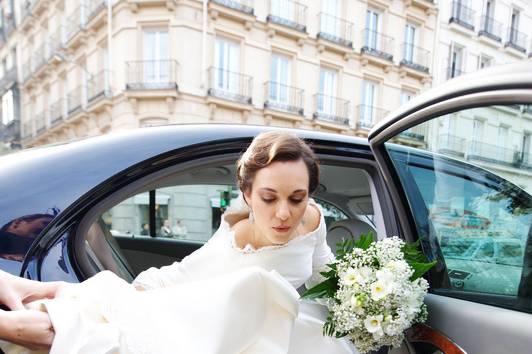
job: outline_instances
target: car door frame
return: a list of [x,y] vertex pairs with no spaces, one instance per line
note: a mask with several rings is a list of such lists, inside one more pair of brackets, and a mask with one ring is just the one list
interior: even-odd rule
[[[532,80],[529,75],[525,75],[525,83],[522,78],[512,82],[511,78],[491,87],[470,88],[462,94],[455,93],[454,96],[442,97],[438,100],[410,105],[407,111],[391,117],[371,131],[368,139],[383,178],[388,188],[394,207],[397,211],[398,220],[405,240],[412,242],[418,238],[418,233],[406,194],[400,183],[399,177],[387,152],[384,143],[401,132],[437,117],[466,109],[484,106],[532,103]],[[503,352],[524,352],[525,348],[532,346],[532,339],[514,326],[507,326],[514,320],[525,328],[532,328],[532,315],[512,310],[429,293],[425,300],[429,310],[429,323],[435,330],[445,334],[468,352],[498,353],[503,348]],[[476,342],[474,338],[482,333],[483,337],[487,335],[486,342]],[[491,317],[496,312],[498,317]],[[477,326],[470,326],[474,322]],[[528,338],[525,342],[522,338]]]

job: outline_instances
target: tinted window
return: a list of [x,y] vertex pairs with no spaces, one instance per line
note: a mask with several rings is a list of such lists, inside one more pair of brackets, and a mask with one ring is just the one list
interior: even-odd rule
[[[479,301],[508,306],[508,301],[482,294],[503,295],[516,300],[527,295],[522,288],[531,286],[528,271],[530,260],[525,257],[531,246],[529,236],[531,224],[532,199],[527,191],[532,190],[532,167],[529,163],[528,146],[510,147],[510,136],[520,130],[521,134],[527,129],[532,129],[532,121],[524,120],[524,115],[530,114],[522,107],[510,106],[506,107],[497,106],[471,109],[444,116],[422,124],[412,129],[425,132],[424,139],[416,148],[409,148],[392,143],[385,144],[397,170],[412,210],[426,253],[445,264],[446,276],[433,279],[431,286],[435,289],[450,289],[456,297],[465,294],[476,295]],[[468,120],[478,119],[482,117],[482,128],[474,120],[468,129]],[[498,125],[490,125],[495,120]],[[524,309],[531,310],[528,304]]]

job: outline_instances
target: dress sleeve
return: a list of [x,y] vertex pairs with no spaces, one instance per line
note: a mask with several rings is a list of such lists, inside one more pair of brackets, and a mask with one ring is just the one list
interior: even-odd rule
[[216,233],[207,243],[200,248],[184,258],[179,262],[174,262],[173,264],[159,268],[152,267],[142,272],[134,279],[133,284],[136,288],[147,290],[166,287],[200,278],[209,269],[205,269],[213,266],[213,253],[216,253],[216,245],[221,240],[217,240]]
[[326,265],[332,262],[335,258],[333,253],[331,249],[327,243],[326,236],[327,231],[324,216],[323,211],[319,205],[315,204],[318,208],[320,212],[320,224],[317,236],[317,241],[316,246],[313,253],[312,276],[305,284],[307,288],[311,288],[324,280],[324,277],[319,273],[329,269]]

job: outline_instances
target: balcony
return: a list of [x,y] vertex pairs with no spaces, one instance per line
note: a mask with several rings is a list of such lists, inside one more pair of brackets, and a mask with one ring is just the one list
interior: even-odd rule
[[455,156],[460,157],[464,157],[465,153],[465,147],[466,139],[450,134],[441,134],[438,138],[438,153],[446,154]]
[[307,6],[296,1],[288,0],[269,0],[269,13],[266,20],[270,23],[281,25],[300,32],[306,32],[307,12]]
[[484,36],[500,43],[502,39],[502,24],[491,17],[487,16],[482,16],[480,21],[481,27],[478,33],[479,36]]
[[505,47],[510,47],[524,54],[526,53],[526,49],[527,35],[519,31],[515,28],[509,28],[508,31],[507,42],[505,43]]
[[59,26],[54,33],[51,34],[48,43],[48,49],[51,57],[56,52],[61,50],[65,48],[65,27],[63,26]]
[[520,155],[516,150],[510,149],[505,148],[497,145],[488,144],[483,142],[475,141],[471,141],[470,144],[467,157],[468,160],[473,160],[480,161],[502,165],[518,167],[522,163],[519,159]]
[[106,9],[106,0],[90,0],[88,4],[87,15],[88,13],[87,21],[91,21]]
[[210,2],[223,6],[227,8],[241,12],[250,15],[254,15],[253,2],[252,0],[210,0]]
[[82,85],[80,85],[70,91],[67,95],[67,111],[68,117],[72,116],[83,109],[84,102],[83,101],[83,94],[86,88]]
[[44,43],[40,45],[35,50],[33,55],[32,58],[32,63],[31,67],[32,73],[34,73],[38,71],[44,66],[45,62],[45,45]]
[[428,74],[429,72],[429,66],[431,58],[430,51],[424,49],[420,47],[414,45],[410,43],[405,43],[402,45],[401,52],[403,53],[403,57],[400,63],[402,65],[421,72]]
[[23,2],[20,8],[21,14],[21,23],[30,15],[33,7],[38,0],[27,0]]
[[103,70],[98,73],[94,75],[88,80],[87,87],[87,100],[89,104],[99,99],[100,98],[111,97],[112,94],[109,88],[110,76],[110,70]]
[[78,43],[77,40],[79,38],[78,34],[85,30],[87,11],[85,6],[81,5],[74,10],[66,19],[65,34],[65,43],[74,46]]
[[238,73],[230,71],[224,68],[211,67],[208,72],[209,80],[208,95],[226,100],[247,104],[252,104],[252,77]]
[[357,106],[358,117],[357,124],[356,123],[358,129],[366,130],[370,130],[374,125],[383,119],[390,112],[378,107],[367,105],[362,104]]
[[475,11],[468,7],[462,4],[462,1],[452,1],[452,13],[448,23],[455,23],[469,30],[474,30],[474,17]]
[[322,12],[318,16],[318,21],[319,31],[317,34],[317,39],[323,39],[330,42],[352,49],[353,47],[352,33],[353,31],[353,23],[349,22],[337,17]]
[[276,82],[266,82],[264,85],[264,89],[266,100],[264,103],[264,108],[279,111],[285,112],[302,116],[304,115],[303,102],[304,90],[286,85]]
[[0,91],[3,92],[10,88],[15,82],[17,82],[17,66],[13,66],[7,70],[4,75],[0,80]]
[[43,133],[46,129],[46,120],[47,112],[45,111],[43,111],[41,112],[35,116],[35,124],[36,134],[39,135]]
[[452,66],[447,68],[447,80],[451,79],[458,76],[463,75],[465,72],[459,69],[455,66],[454,65]]
[[50,120],[51,126],[54,126],[58,124],[65,119],[65,100],[63,99],[58,99],[58,100],[51,104],[49,109],[50,115]]
[[361,48],[361,53],[389,61],[393,61],[393,56],[394,38],[387,36],[368,28],[367,28],[362,31],[363,42],[364,44]]
[[347,100],[319,93],[314,95],[315,110],[313,114],[313,120],[318,121],[335,124],[349,128],[349,120],[350,102]]
[[406,139],[413,140],[420,142],[424,142],[428,132],[428,125],[426,124],[422,124],[413,127],[404,131],[399,134],[399,137]]
[[174,60],[146,60],[142,61],[132,61],[126,62],[126,90],[160,90],[177,89],[177,69],[178,63]]

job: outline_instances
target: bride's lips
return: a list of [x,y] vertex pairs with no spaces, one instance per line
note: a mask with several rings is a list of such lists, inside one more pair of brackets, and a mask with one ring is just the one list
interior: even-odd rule
[[282,226],[284,227],[273,227],[274,230],[281,233],[284,233],[290,230],[291,227],[287,226]]

